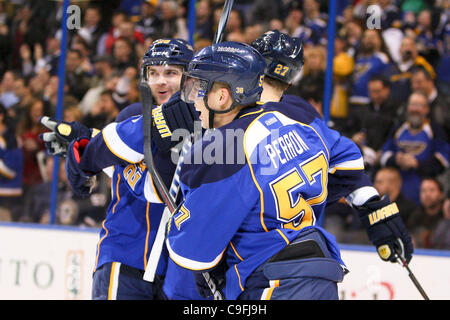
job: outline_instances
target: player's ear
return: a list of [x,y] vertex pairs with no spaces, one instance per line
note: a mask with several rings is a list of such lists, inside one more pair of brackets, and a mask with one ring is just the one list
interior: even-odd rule
[[218,102],[220,106],[220,109],[224,110],[228,109],[231,106],[232,102],[232,98],[233,100],[231,93],[229,89],[225,87],[221,87],[218,91],[219,95],[218,96]]

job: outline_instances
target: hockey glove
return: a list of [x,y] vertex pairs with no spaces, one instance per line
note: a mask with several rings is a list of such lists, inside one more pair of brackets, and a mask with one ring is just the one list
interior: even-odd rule
[[52,131],[44,133],[39,136],[40,140],[44,141],[47,149],[50,154],[54,155],[60,155],[65,156],[67,152],[67,148],[72,141],[80,137],[88,137],[95,136],[95,134],[99,132],[97,129],[90,129],[82,124],[78,122],[72,122],[58,121],[45,116],[40,118],[40,123]]
[[[152,138],[160,151],[167,152],[178,143],[181,141],[180,137],[184,137],[189,134],[194,132],[194,121],[199,120],[199,114],[195,109],[193,104],[189,104],[181,100],[180,93],[178,92],[172,96],[169,101],[161,106],[153,106],[152,115],[153,120],[152,125]],[[173,135],[174,131],[180,128],[178,135]]]
[[207,299],[210,298],[214,298],[214,300],[222,300],[224,296],[223,291],[225,284],[225,273],[226,271],[224,259],[213,269],[208,272],[204,272],[202,273],[198,272],[194,272],[194,277],[198,293],[203,297]]
[[408,264],[412,257],[413,249],[411,238],[400,216],[398,208],[395,202],[391,203],[388,196],[386,194],[382,199],[370,200],[360,207],[355,207],[359,212],[362,223],[367,229],[369,240],[376,246],[379,256],[385,261],[397,262],[397,255],[400,255]]
[[65,164],[65,168],[68,180],[71,188],[76,195],[83,197],[89,195],[95,184],[95,175],[91,173],[87,173],[82,170],[79,165],[80,163],[82,154],[84,149],[89,142],[89,138],[78,138],[70,143],[67,152],[67,158]]

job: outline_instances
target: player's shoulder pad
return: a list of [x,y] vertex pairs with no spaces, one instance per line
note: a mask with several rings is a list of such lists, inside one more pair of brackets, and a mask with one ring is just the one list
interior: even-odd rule
[[117,117],[116,116],[115,122],[120,122],[125,120],[133,116],[142,114],[142,103],[138,102],[139,103],[134,103],[128,106],[121,110]]
[[277,111],[294,120],[300,122],[307,124],[311,123],[317,119],[322,119],[322,118],[315,108],[309,103],[305,100],[297,96],[291,95],[283,95],[281,102],[269,102],[264,104],[263,108],[267,111]]
[[118,157],[128,162],[133,163],[140,162],[143,158],[143,135],[142,118],[141,114],[136,116],[133,116],[121,122],[113,122],[107,125],[102,131],[103,138],[109,150]]

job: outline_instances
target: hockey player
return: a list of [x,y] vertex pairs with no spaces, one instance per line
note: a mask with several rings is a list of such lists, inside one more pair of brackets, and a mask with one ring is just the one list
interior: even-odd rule
[[[153,190],[146,192],[143,188],[143,181],[147,179],[147,169],[143,163],[142,104],[138,103],[129,106],[120,113],[115,122],[108,125],[97,135],[91,138],[90,130],[78,123],[58,123],[53,134],[70,143],[67,153],[66,169],[72,189],[80,195],[89,194],[89,187],[85,185],[96,173],[113,165],[112,182],[112,199],[103,223],[97,248],[96,262],[93,281],[93,299],[161,299],[167,296],[172,299],[202,299],[196,291],[192,275],[172,263],[167,266],[167,250],[163,251],[157,270],[157,276],[153,284],[143,280],[143,276],[162,213],[164,205]],[[148,82],[157,106],[153,109],[163,121],[159,122],[162,132],[166,133],[179,127],[193,131],[193,122],[198,116],[194,108],[179,100],[179,94],[173,94],[179,91],[182,74],[193,54],[192,48],[186,41],[174,39],[161,39],[154,42],[144,56],[142,67],[143,78]],[[155,130],[153,150],[156,164],[166,185],[170,185],[176,167],[170,160],[170,142]],[[57,141],[46,138],[49,149],[61,149]],[[164,293],[161,289],[162,280],[166,273],[171,275],[166,278]],[[148,195],[148,201],[135,195],[144,193]],[[171,284],[180,284],[184,286],[182,291]]]
[[[263,85],[263,92],[261,96],[261,102],[275,102],[282,101],[277,110],[295,120],[303,121],[306,116],[317,119],[321,117],[311,105],[299,97],[283,94],[301,69],[303,62],[303,50],[300,40],[289,36],[276,30],[266,33],[254,41],[251,45],[263,55],[267,63]],[[328,193],[327,204],[331,204],[343,197],[348,197],[349,202],[364,215],[370,206],[372,211],[382,207],[390,200],[386,199],[381,201],[380,196],[364,172],[364,167],[353,168],[340,164],[330,172],[328,180]],[[391,243],[399,237],[398,232],[379,234],[369,229],[368,235],[373,244],[379,247],[385,244],[386,240],[379,237],[391,237]],[[406,237],[404,245],[407,253],[413,249],[411,244]],[[395,256],[391,255],[388,260],[396,263]],[[403,223],[398,221],[397,224],[404,228]],[[340,137],[343,142],[348,138]],[[361,162],[362,158],[357,160]]]
[[[407,261],[411,258],[412,248],[411,241],[398,215],[397,207],[385,199],[367,203],[367,195],[372,191],[365,180],[353,172],[363,172],[361,155],[356,145],[328,128],[323,121],[309,113],[299,113],[295,120],[283,114],[282,102],[268,102],[262,107],[256,104],[260,97],[265,64],[261,55],[251,47],[240,43],[226,42],[204,48],[195,55],[189,66],[187,80],[182,90],[183,99],[188,102],[194,102],[205,128],[216,128],[193,145],[191,159],[206,159],[206,151],[214,150],[215,162],[186,163],[181,170],[181,184],[185,202],[169,223],[167,245],[171,259],[185,268],[199,272],[214,269],[222,260],[227,268],[225,293],[226,299],[337,299],[337,282],[342,281],[345,269],[334,237],[316,225],[324,211],[328,195],[329,171],[339,178],[348,177],[347,190],[360,190],[350,195],[353,204],[360,207],[361,217],[368,227],[369,236],[375,243],[382,259],[395,260],[395,243],[400,238]],[[243,131],[243,135],[229,135],[229,131]]]

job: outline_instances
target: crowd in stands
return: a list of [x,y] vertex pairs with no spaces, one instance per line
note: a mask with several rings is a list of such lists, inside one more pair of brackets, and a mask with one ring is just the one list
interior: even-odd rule
[[[329,113],[328,125],[354,141],[361,149],[369,176],[380,193],[389,195],[397,204],[417,248],[450,249],[450,178],[449,161],[450,111],[450,0],[339,0],[337,6],[336,31],[333,60],[333,90]],[[44,144],[37,137],[46,130],[38,123],[42,115],[54,116],[58,105],[59,67],[61,40],[62,1],[0,0],[0,221],[48,223],[54,158],[46,153]],[[188,18],[189,0],[111,0],[76,2],[81,14],[79,27],[68,30],[64,86],[63,121],[79,121],[92,128],[100,129],[112,121],[125,106],[140,100],[138,88],[141,58],[152,41],[164,37],[189,39]],[[236,0],[229,18],[223,40],[249,43],[268,30],[276,29],[303,40],[305,64],[301,73],[288,90],[289,94],[298,95],[307,100],[323,115],[327,53],[328,0]],[[56,224],[98,227],[104,218],[110,198],[110,183],[106,174],[99,174],[97,186],[89,198],[80,199],[73,195],[68,185],[64,170],[64,158],[60,158]],[[342,200],[328,207],[324,224],[341,242],[364,244],[368,242],[355,211]],[[196,18],[193,46],[195,51],[211,44],[223,7],[224,0],[198,0],[195,6]],[[379,7],[379,28],[369,28],[367,22],[371,14],[367,8],[374,4]]]

